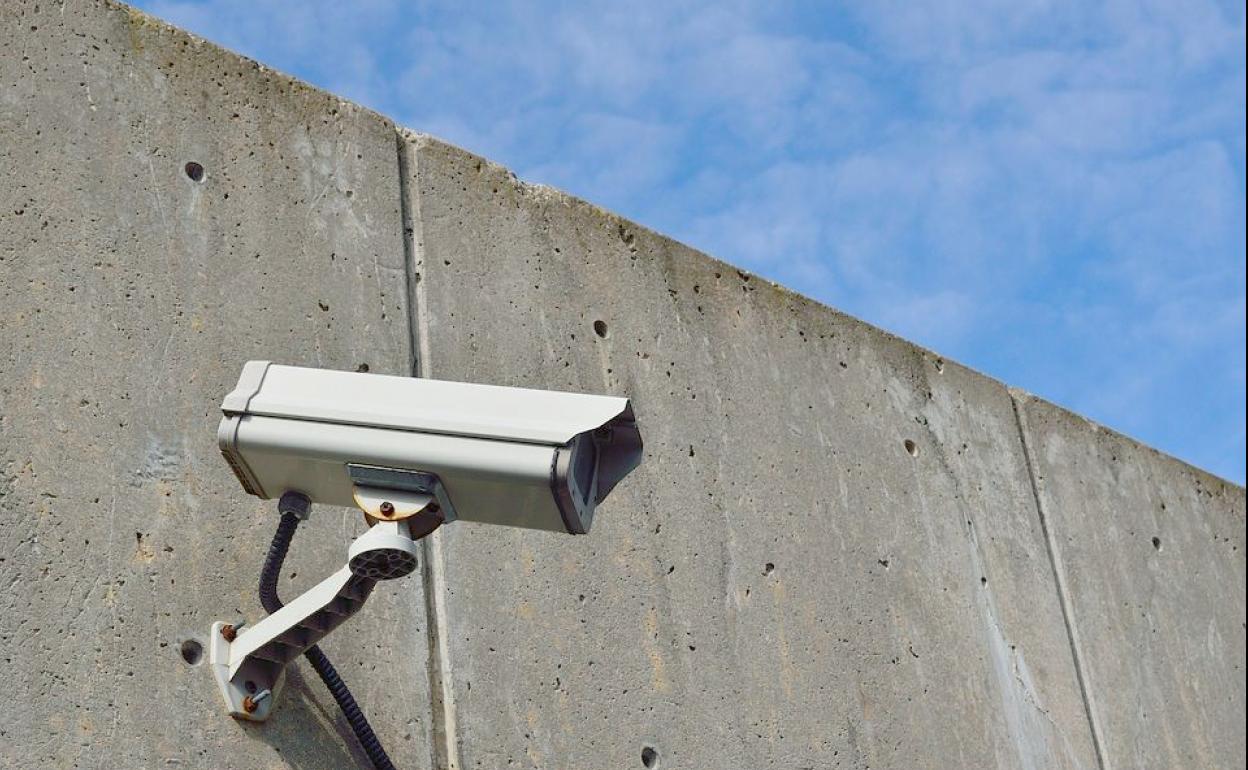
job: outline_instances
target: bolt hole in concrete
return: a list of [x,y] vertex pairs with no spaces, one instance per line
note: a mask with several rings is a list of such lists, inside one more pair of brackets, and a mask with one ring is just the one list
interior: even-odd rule
[[197,162],[191,161],[186,163],[184,170],[188,178],[197,183],[203,181],[205,174],[204,166]]
[[595,320],[593,323],[593,329],[597,336],[601,338],[606,338],[608,333],[608,328],[606,323],[601,320]]
[[659,755],[657,749],[647,746],[642,749],[641,756],[643,766],[649,770],[653,770],[659,766]]
[[917,457],[919,454],[919,447],[913,440],[907,439],[903,443],[905,449],[908,454],[913,457]]
[[203,653],[202,645],[197,640],[189,639],[182,642],[179,649],[181,656],[186,663],[192,665],[196,665],[201,661]]

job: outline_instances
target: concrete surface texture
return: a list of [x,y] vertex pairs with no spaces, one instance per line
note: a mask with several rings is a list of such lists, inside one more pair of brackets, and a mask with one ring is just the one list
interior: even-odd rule
[[[0,509],[0,666],[11,704],[0,712],[0,767],[364,767],[348,728],[314,674],[295,663],[274,717],[258,727],[229,720],[196,649],[212,620],[260,616],[254,581],[276,519],[272,505],[245,496],[215,449],[216,408],[246,359],[631,396],[646,438],[646,461],[607,501],[587,538],[456,523],[426,540],[422,573],[380,587],[363,611],[324,642],[401,768],[1101,768],[1242,766],[1245,748],[1244,491],[1055,407],[559,192],[521,182],[501,167],[299,83],[108,0],[64,4],[16,0],[0,12]],[[297,536],[283,591],[292,596],[340,565],[359,514],[321,508]]]
[[[282,717],[253,728],[226,718],[206,666],[183,662],[181,644],[205,639],[212,620],[262,616],[256,596],[257,571],[276,522],[274,507],[244,495],[215,447],[219,403],[249,357],[402,374],[410,367],[395,128],[385,120],[113,4],[4,3],[0,59],[0,368],[0,671],[9,693],[0,724],[0,767],[342,767],[361,760],[332,700],[309,669],[297,665],[281,701]],[[423,594],[418,577],[381,587],[364,611],[323,645],[373,715],[383,738],[405,767],[424,767],[429,757]],[[346,534],[362,523],[358,514],[326,508],[299,532],[292,551],[290,597],[345,563]],[[203,166],[200,182],[187,175],[188,162]]]

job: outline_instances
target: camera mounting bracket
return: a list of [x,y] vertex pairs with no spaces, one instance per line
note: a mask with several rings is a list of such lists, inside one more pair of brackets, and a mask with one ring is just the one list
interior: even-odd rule
[[211,629],[208,664],[231,716],[251,721],[264,721],[269,715],[282,682],[285,667],[361,609],[378,581],[405,576],[416,569],[417,541],[442,523],[441,507],[434,495],[415,491],[356,486],[356,496],[371,528],[353,541],[348,550],[348,564],[253,626],[237,623],[215,622]]
[[252,721],[264,721],[269,715],[286,666],[361,608],[375,585],[375,579],[354,575],[349,567],[344,566],[275,613],[242,631],[236,625],[219,622],[212,625],[208,663],[231,716]]

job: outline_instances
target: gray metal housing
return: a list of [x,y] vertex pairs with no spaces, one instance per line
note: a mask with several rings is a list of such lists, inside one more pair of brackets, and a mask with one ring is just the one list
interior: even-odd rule
[[321,504],[354,506],[350,464],[432,473],[440,479],[459,519],[580,534],[589,531],[595,510],[619,480],[639,464],[643,445],[627,398],[536,390],[286,366],[253,360],[245,365],[236,388],[224,398],[218,436],[220,448],[246,491],[268,500],[294,490]]

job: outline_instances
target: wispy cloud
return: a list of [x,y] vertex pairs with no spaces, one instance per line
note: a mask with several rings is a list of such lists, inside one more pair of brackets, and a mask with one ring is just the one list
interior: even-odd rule
[[1235,480],[1244,480],[1245,26],[1243,4],[1210,0],[1089,3],[1039,0],[945,2],[900,0],[860,4],[852,11],[734,2],[488,4],[207,0],[151,0],[139,4],[190,29],[372,106],[404,123],[496,158],[529,179],[562,187],[1059,402]]

